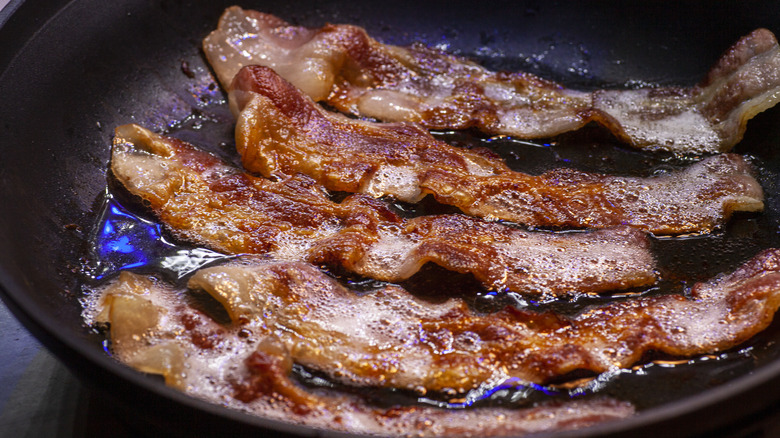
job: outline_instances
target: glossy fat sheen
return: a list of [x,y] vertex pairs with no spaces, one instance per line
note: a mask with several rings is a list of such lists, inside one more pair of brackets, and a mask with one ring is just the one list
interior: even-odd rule
[[[101,309],[93,322],[110,322],[116,356],[140,369],[164,375],[169,384],[187,389],[191,394],[240,406],[235,397],[266,415],[269,410],[268,399],[282,400],[274,408],[292,410],[305,419],[333,415],[334,400],[308,393],[287,379],[293,362],[298,363],[352,386],[407,388],[421,393],[432,390],[458,393],[480,387],[489,388],[513,377],[537,383],[576,370],[599,372],[630,366],[650,349],[681,357],[709,353],[739,345],[769,325],[780,303],[780,250],[765,250],[733,273],[693,287],[689,298],[670,296],[647,297],[592,308],[572,318],[510,309],[487,315],[473,314],[459,298],[436,304],[417,299],[399,287],[393,286],[358,296],[309,264],[249,259],[200,270],[189,282],[190,290],[204,290],[226,308],[232,322],[223,325],[186,305],[186,294],[128,272],[104,290],[102,299],[94,300]],[[525,411],[486,410],[469,412],[487,420],[505,414],[521,422],[512,427],[523,427]],[[458,424],[461,413],[438,411],[433,418]],[[369,409],[344,403],[344,415],[365,416]],[[363,418],[355,430],[365,430],[372,420]],[[152,315],[138,319],[136,309]],[[416,415],[422,415],[429,409],[421,407]],[[372,415],[388,415],[377,409]]]
[[[314,357],[318,345],[337,344],[331,355],[344,355],[347,344],[337,330],[346,328],[351,333],[361,332],[360,324],[388,303],[367,307],[371,315],[361,315],[358,309],[343,307],[353,292],[346,292],[310,265],[290,262],[260,263],[245,266],[233,265],[200,273],[190,284],[194,287],[207,287],[240,322],[221,324],[189,305],[187,294],[151,279],[127,272],[101,291],[95,291],[96,316],[90,323],[110,323],[112,348],[115,357],[141,371],[164,376],[167,383],[193,396],[269,418],[328,429],[387,435],[440,436],[516,436],[534,432],[581,428],[595,423],[623,418],[633,414],[634,408],[628,403],[605,399],[547,403],[524,409],[486,408],[482,409],[450,410],[421,406],[373,407],[358,397],[345,394],[308,392],[290,378],[294,358]],[[370,321],[363,334],[357,333],[361,349],[370,347],[363,338],[376,330],[378,321]],[[403,351],[405,345],[383,346],[380,341],[394,336],[388,333],[372,343],[379,349]],[[305,322],[307,304],[324,303],[313,320]],[[326,335],[323,339],[308,338],[314,332],[295,333],[296,327],[306,327]],[[399,320],[398,311],[385,308],[387,315]],[[338,362],[329,367],[330,374],[339,373]],[[320,317],[331,317],[333,322],[321,321]],[[349,322],[350,314],[359,318]],[[358,304],[371,299],[357,299]],[[141,318],[135,317],[141,309]]]
[[531,232],[460,215],[424,216],[406,220],[397,216],[384,204],[364,195],[352,195],[340,203],[331,202],[319,185],[305,177],[286,178],[276,182],[238,172],[212,156],[174,139],[159,136],[133,124],[117,128],[111,165],[112,172],[130,193],[141,197],[172,231],[182,237],[226,253],[257,253],[285,260],[306,260],[338,267],[378,280],[397,281],[409,278],[429,261],[452,271],[471,274],[490,289],[554,295],[605,292],[652,284],[656,277],[648,240],[644,233],[626,226],[585,233],[559,233]]
[[378,197],[389,195],[407,202],[416,202],[430,193],[440,202],[458,207],[465,213],[483,218],[508,220],[536,227],[600,228],[624,224],[658,234],[676,234],[708,232],[724,223],[736,211],[759,211],[763,209],[763,193],[748,164],[739,156],[726,154],[705,159],[685,170],[648,178],[635,178],[593,174],[562,168],[535,177],[510,170],[503,161],[489,154],[457,148],[436,140],[418,125],[405,123],[374,123],[352,119],[326,111],[270,69],[262,66],[251,66],[240,69],[231,86],[231,104],[239,113],[236,131],[237,147],[246,168],[267,176],[307,174],[331,190],[363,193]]
[[369,37],[363,29],[348,25],[327,25],[315,30],[292,26],[275,16],[231,6],[222,16],[217,29],[204,40],[204,51],[226,90],[241,67],[249,65],[263,65],[271,68],[317,101],[324,101],[342,111],[387,121],[416,121],[430,129],[462,129],[474,127],[492,134],[504,134],[522,138],[548,137],[579,128],[591,121],[601,123],[626,142],[636,147],[685,153],[726,152],[741,139],[748,119],[776,104],[780,96],[780,47],[771,31],[760,29],[743,38],[728,50],[699,85],[692,88],[669,88],[630,90],[605,90],[589,93],[574,91],[527,73],[495,73],[464,59],[418,45],[405,48],[382,44]]

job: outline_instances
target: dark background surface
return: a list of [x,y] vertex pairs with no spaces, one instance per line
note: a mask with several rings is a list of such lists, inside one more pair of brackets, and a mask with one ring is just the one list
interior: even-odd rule
[[57,359],[45,348],[13,317],[5,306],[0,302],[0,437],[17,438],[75,438],[108,436],[122,438],[153,436],[153,431],[145,431],[134,426],[131,419],[123,417],[114,407],[113,402],[82,383]]

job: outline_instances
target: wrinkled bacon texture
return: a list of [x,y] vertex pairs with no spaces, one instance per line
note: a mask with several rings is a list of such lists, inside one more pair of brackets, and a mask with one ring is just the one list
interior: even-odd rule
[[658,234],[707,233],[723,223],[736,211],[760,211],[763,207],[763,191],[751,173],[749,165],[740,156],[727,154],[708,158],[684,170],[647,178],[623,177],[588,173],[564,168],[533,176],[511,171],[502,160],[490,155],[451,146],[435,139],[418,125],[405,123],[374,123],[351,119],[325,110],[268,67],[250,66],[240,70],[233,81],[231,103],[239,113],[236,131],[237,148],[247,169],[269,176],[305,173],[331,190],[363,193],[378,197],[389,195],[407,202],[416,202],[431,193],[439,202],[455,206],[468,214],[484,218],[508,220],[536,227],[600,228],[624,224]]
[[430,129],[462,129],[474,127],[489,133],[528,138],[548,137],[579,128],[592,120],[602,124],[627,143],[640,148],[667,150],[682,153],[720,152],[728,150],[742,138],[748,119],[776,104],[780,93],[780,48],[772,33],[764,29],[756,30],[729,48],[701,83],[691,88],[652,88],[633,90],[601,90],[591,93],[575,91],[527,73],[492,72],[470,61],[416,44],[406,48],[382,44],[368,36],[362,28],[349,25],[326,25],[316,30],[293,26],[272,15],[231,6],[222,16],[217,29],[204,40],[204,50],[225,89],[242,66],[263,65],[272,68],[315,100],[323,101],[344,112],[377,118],[386,121],[414,121]]
[[[317,300],[318,290],[309,287],[325,287],[324,294],[342,294],[343,290],[312,266],[301,263],[281,262],[257,262],[246,266],[236,265],[226,266],[224,271],[203,272],[191,285],[212,285],[217,276],[221,278],[219,298],[226,300],[228,309],[236,310],[242,319],[234,324],[221,324],[207,317],[192,318],[192,310],[187,296],[196,292],[184,293],[158,281],[126,271],[104,289],[100,312],[93,321],[110,324],[113,353],[121,360],[142,371],[163,375],[168,383],[196,397],[273,419],[356,433],[414,436],[489,436],[520,435],[534,432],[582,428],[597,423],[626,417],[635,413],[632,404],[603,398],[589,400],[553,401],[529,408],[516,409],[490,408],[449,410],[420,405],[403,405],[387,408],[374,407],[357,396],[309,391],[296,382],[291,375],[294,357],[307,349],[323,344],[314,338],[296,345],[293,354],[286,343],[291,338],[283,334],[283,321],[289,317],[296,321],[290,327],[297,327],[303,321],[292,314],[297,311],[306,319],[305,306]],[[319,321],[304,325],[330,334],[325,342],[329,343],[339,338],[338,327],[352,326],[351,330],[360,330],[357,324],[338,318],[317,329]],[[205,348],[188,335],[193,329],[194,320],[200,332],[222,333],[215,345]],[[265,287],[269,295],[228,298],[231,291],[239,294],[259,292],[258,287]],[[277,315],[270,315],[267,325],[257,312],[264,305],[267,311],[282,311]],[[300,298],[303,291],[307,298],[296,302],[287,310],[276,308],[281,304]],[[349,343],[342,342],[341,352]],[[139,310],[145,318],[138,318]]]
[[634,299],[593,308],[571,318],[510,308],[499,312],[485,315],[473,313],[462,300],[453,299],[441,304],[433,304],[416,298],[396,286],[359,296],[312,267],[299,263],[215,267],[202,270],[190,280],[190,287],[203,289],[225,306],[233,321],[259,319],[281,339],[295,362],[329,374],[334,379],[357,385],[462,392],[509,378],[541,383],[576,370],[587,370],[596,373],[632,365],[647,351],[660,351],[677,357],[716,352],[739,344],[769,325],[780,301],[780,250],[764,252],[728,277],[694,286],[691,299],[675,295]]
[[[103,291],[100,309],[93,322],[111,324],[112,351],[118,359],[142,371],[164,376],[167,383],[199,398],[277,420],[356,433],[414,436],[489,436],[520,435],[535,432],[582,428],[600,422],[624,418],[635,413],[632,404],[608,399],[576,400],[564,403],[553,401],[529,408],[517,409],[491,408],[449,410],[420,405],[400,405],[389,408],[374,407],[357,396],[308,391],[291,376],[294,356],[307,348],[321,345],[316,339],[296,345],[294,354],[288,349],[285,336],[279,337],[282,321],[316,298],[318,290],[310,289],[305,300],[294,304],[285,315],[272,315],[268,325],[255,312],[265,305],[269,312],[288,299],[283,296],[289,291],[292,300],[307,286],[326,286],[326,295],[333,287],[330,280],[313,267],[302,263],[260,263],[254,266],[227,266],[221,275],[214,271],[203,273],[200,281],[212,282],[215,275],[222,277],[222,298],[233,291],[239,293],[256,291],[256,280],[267,280],[268,296],[244,297],[250,301],[242,304],[230,298],[228,308],[233,305],[244,306],[247,311],[238,310],[244,319],[239,323],[221,324],[208,317],[197,318],[197,330],[223,334],[215,345],[205,348],[189,336],[192,326],[191,309],[187,294],[147,277],[124,272]],[[338,338],[338,334],[323,325],[324,330],[335,334],[325,342]],[[341,318],[334,323],[343,327],[349,322]]]
[[286,260],[304,260],[338,267],[378,280],[397,281],[409,278],[425,263],[432,262],[452,271],[471,274],[488,288],[557,295],[571,293],[604,292],[652,284],[655,280],[654,262],[647,237],[641,232],[626,226],[584,233],[531,232],[460,215],[423,216],[404,220],[378,200],[362,195],[352,195],[340,203],[332,202],[317,184],[307,178],[287,178],[276,182],[242,173],[212,156],[178,140],[157,135],[136,125],[117,127],[111,165],[112,172],[130,193],[141,197],[166,225],[179,236],[226,253],[256,253]]
[[[403,388],[418,391],[460,392],[497,385],[512,377],[532,382],[544,382],[575,370],[599,372],[630,366],[647,351],[660,351],[679,357],[714,352],[738,345],[769,325],[780,303],[780,250],[765,250],[731,274],[693,286],[689,298],[668,295],[642,298],[594,307],[572,317],[508,309],[487,315],[474,314],[459,298],[436,304],[422,301],[395,285],[358,295],[310,265],[300,262],[276,262],[250,258],[200,270],[189,281],[190,294],[203,289],[225,308],[233,322],[224,326],[202,317],[203,332],[222,333],[218,344],[205,348],[193,342],[179,317],[186,295],[156,281],[125,272],[104,290],[101,310],[94,321],[110,323],[117,355],[137,368],[162,375],[200,397],[215,400],[236,399],[265,415],[288,411],[306,422],[342,414],[347,417],[366,416],[362,427],[400,427],[391,420],[397,414],[411,419],[424,417],[459,425],[462,416],[489,420],[502,413],[519,421],[514,427],[524,428],[528,410],[439,411],[428,408],[400,408],[394,412],[368,409],[366,405],[346,403],[306,391],[288,378],[295,362],[349,385]],[[403,422],[402,434],[415,430],[415,421]],[[138,309],[148,316],[139,319]],[[478,433],[474,428],[461,432]]]

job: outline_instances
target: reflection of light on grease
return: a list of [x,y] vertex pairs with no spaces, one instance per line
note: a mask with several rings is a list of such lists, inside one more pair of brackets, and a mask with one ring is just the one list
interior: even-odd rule
[[128,253],[132,253],[135,249],[130,240],[127,236],[121,236],[121,237],[107,244],[108,249],[115,252]]
[[226,258],[225,255],[201,248],[186,248],[166,240],[160,224],[142,218],[130,212],[117,202],[111,194],[106,192],[95,230],[90,240],[92,251],[88,274],[98,281],[118,271],[149,266],[160,268],[173,273],[179,278],[183,277],[213,261]]
[[162,235],[159,225],[141,219],[131,214],[118,204],[111,196],[107,196],[102,210],[97,229],[100,231],[93,236],[93,246],[97,260],[95,264],[97,270],[93,275],[96,279],[100,279],[117,270],[144,266],[148,264],[156,249],[154,242],[161,242]]
[[628,369],[614,368],[595,375],[556,384],[536,384],[514,377],[498,381],[487,382],[481,386],[470,391],[463,397],[451,399],[445,401],[421,397],[417,397],[420,403],[437,406],[441,408],[462,409],[477,405],[493,405],[497,403],[507,405],[524,405],[535,400],[543,400],[547,397],[566,398],[572,399],[597,394],[601,392],[615,380],[626,379],[629,386],[632,378],[647,376],[650,368],[663,368],[671,370],[681,365],[706,367],[708,362],[728,362],[738,360],[742,357],[750,357],[752,350],[752,346],[735,352],[728,352],[717,355],[705,355],[697,358],[677,359],[657,359],[645,364],[638,364]]
[[[418,398],[419,402],[443,408],[454,409],[460,409],[467,408],[479,403],[499,399],[506,403],[521,403],[526,400],[535,395],[550,396],[556,396],[565,395],[567,391],[562,391],[554,387],[537,384],[525,381],[521,379],[512,377],[505,379],[499,383],[488,382],[475,389],[468,392],[464,397],[442,401],[430,399],[423,397]],[[570,398],[580,394],[576,394],[569,393]]]

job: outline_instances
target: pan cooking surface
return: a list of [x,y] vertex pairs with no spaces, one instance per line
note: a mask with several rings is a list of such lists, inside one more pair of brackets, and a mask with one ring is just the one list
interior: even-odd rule
[[[81,285],[93,286],[120,267],[134,263],[144,265],[188,251],[179,261],[210,262],[219,255],[164,239],[153,223],[144,223],[135,231],[158,233],[144,237],[153,248],[147,261],[95,254],[95,239],[101,236],[101,214],[107,212],[135,224],[145,211],[119,195],[110,205],[106,203],[107,167],[112,129],[120,124],[133,122],[181,138],[236,163],[232,134],[233,122],[221,90],[215,86],[199,49],[200,39],[213,28],[225,4],[191,5],[173,1],[135,2],[106,6],[99,2],[74,1],[50,20],[30,20],[38,33],[29,33],[13,59],[3,58],[5,70],[0,78],[2,134],[0,240],[3,289],[40,328],[50,347],[66,344],[113,373],[118,368],[103,356],[101,337],[81,323],[79,298]],[[764,21],[773,15],[758,7],[710,12],[712,20],[688,20],[697,4],[644,6],[617,19],[616,12],[587,10],[573,2],[544,7],[534,2],[520,6],[507,4],[503,14],[454,6],[441,9],[407,3],[360,5],[312,2],[304,5],[241,4],[276,14],[297,24],[317,26],[327,21],[359,24],[381,41],[398,45],[419,41],[480,60],[490,68],[522,69],[579,89],[655,84],[693,85],[722,51],[744,34],[761,25],[780,32],[779,24]],[[640,294],[683,293],[694,283],[731,270],[764,248],[778,246],[780,158],[776,144],[780,136],[780,111],[773,109],[750,121],[746,136],[734,151],[752,158],[767,196],[765,213],[739,217],[711,236],[653,239],[664,282]],[[537,388],[511,388],[477,396],[481,404],[523,405],[542,398],[579,396],[579,392],[610,395],[630,400],[643,410],[681,400],[778,363],[778,323],[734,351],[677,362],[674,358],[648,357],[644,366],[591,380],[582,391],[561,386]],[[530,142],[507,139],[489,139],[473,133],[436,133],[442,140],[465,146],[487,146],[499,153],[516,170],[537,174],[560,165],[604,173],[647,175],[687,165],[692,159],[644,153],[623,148],[601,129],[592,127],[552,139]],[[490,310],[506,304],[572,312],[606,300],[586,296],[572,303],[535,302],[527,297],[494,295],[474,287],[466,278],[457,278],[458,290],[477,309]],[[429,281],[442,274],[432,267],[403,285],[430,300],[442,299],[430,292]],[[319,377],[298,368],[298,377],[307,385],[325,385]],[[441,403],[404,394],[391,394],[406,403]],[[735,22],[717,33],[705,23],[723,23],[727,18]],[[416,208],[400,204],[399,208],[436,212],[439,206],[428,204]],[[661,13],[666,17],[662,26],[641,25]],[[168,276],[173,279],[193,266],[175,267]],[[3,30],[23,28],[12,20]]]

